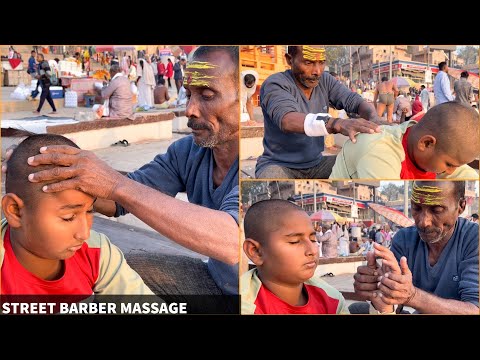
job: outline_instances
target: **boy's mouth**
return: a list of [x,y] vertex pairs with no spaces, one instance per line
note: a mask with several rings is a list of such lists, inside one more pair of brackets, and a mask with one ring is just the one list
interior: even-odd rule
[[74,252],[80,249],[83,245],[83,242],[82,244],[71,247],[70,246],[67,250]]
[[304,264],[307,268],[313,268],[317,266],[317,262],[314,260],[311,261]]

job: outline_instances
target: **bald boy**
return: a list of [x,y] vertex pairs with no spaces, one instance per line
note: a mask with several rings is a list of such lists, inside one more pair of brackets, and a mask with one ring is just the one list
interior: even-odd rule
[[447,178],[466,179],[478,179],[478,173],[472,168],[465,164],[472,162],[480,153],[479,124],[479,116],[477,112],[468,106],[455,102],[447,102],[431,108],[425,115],[420,122],[409,121],[397,126],[382,126],[381,133],[365,136],[361,134],[357,135],[357,143],[347,141],[338,156],[329,178],[423,179]]

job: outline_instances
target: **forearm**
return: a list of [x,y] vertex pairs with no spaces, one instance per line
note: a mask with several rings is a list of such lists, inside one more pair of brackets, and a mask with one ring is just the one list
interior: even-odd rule
[[211,209],[179,200],[127,178],[124,178],[116,187],[112,193],[111,199],[120,204],[131,213],[163,235],[183,246],[191,250],[229,264],[235,264],[239,262],[239,244],[238,225],[230,215],[222,211]]
[[471,303],[450,299],[444,299],[417,288],[416,294],[407,306],[411,307],[424,314],[443,314],[464,315],[468,314],[479,315],[480,311],[478,307]]
[[361,103],[358,109],[358,113],[362,119],[363,118],[369,120],[377,115],[375,108],[373,105],[365,101]]
[[252,99],[248,100],[246,104],[246,108],[250,118],[250,120],[254,120],[253,111],[253,104],[251,100]]
[[116,206],[115,202],[111,200],[101,199],[97,198],[97,199],[94,204],[94,209],[95,211],[109,217],[115,216],[114,215],[116,211]]
[[305,133],[304,126],[305,118],[306,114],[297,112],[290,112],[285,115],[282,119],[281,123],[283,132],[287,132],[296,133],[300,133],[304,134]]

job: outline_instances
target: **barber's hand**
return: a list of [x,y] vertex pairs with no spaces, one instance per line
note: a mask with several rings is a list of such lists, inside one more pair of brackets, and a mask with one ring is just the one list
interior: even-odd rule
[[369,251],[366,255],[367,261],[367,265],[362,265],[357,268],[357,273],[354,274],[354,289],[356,294],[360,296],[366,300],[372,300],[375,291],[377,291],[378,287],[379,276],[383,275],[380,267],[377,263],[375,259],[375,255],[373,251]]
[[356,119],[338,119],[335,124],[334,129],[337,133],[340,133],[349,137],[354,144],[356,141],[355,135],[360,132],[361,133],[368,133],[372,134],[376,132],[381,132],[380,127],[376,124],[370,121],[360,118]]
[[13,150],[18,146],[16,145],[11,145],[6,151],[5,155],[5,159],[2,165],[1,172],[2,170],[2,176],[3,182],[5,182],[7,170],[7,163],[11,156],[13,152]]
[[58,166],[54,168],[34,173],[29,175],[30,182],[41,182],[55,180],[59,181],[42,187],[44,192],[56,192],[71,189],[80,190],[93,196],[105,199],[109,199],[117,185],[122,181],[123,176],[97,157],[94,153],[73,147],[62,145],[42,147],[39,154],[28,159],[29,165],[34,166],[45,164],[53,164]]
[[393,272],[388,272],[383,275],[380,280],[379,290],[380,290],[382,297],[382,301],[387,304],[402,304],[409,305],[409,304],[415,296],[417,291],[413,284],[412,274],[408,266],[406,257],[402,257],[400,261],[400,267],[401,271],[400,274]]

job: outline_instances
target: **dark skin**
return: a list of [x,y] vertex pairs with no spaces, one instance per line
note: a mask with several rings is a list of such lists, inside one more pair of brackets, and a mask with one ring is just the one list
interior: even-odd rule
[[[435,314],[479,314],[479,309],[472,303],[438,297],[413,285],[413,276],[408,266],[406,257],[402,257],[399,264],[393,253],[388,249],[378,244],[374,244],[374,254],[383,260],[382,267],[376,266],[372,267],[364,266],[359,267],[354,277],[354,287],[357,294],[369,300],[381,298],[382,302],[387,305],[402,304],[407,305],[422,313]],[[420,237],[426,244],[428,248],[428,261],[431,266],[436,264],[443,250],[452,237],[458,217],[465,209],[465,200],[455,198],[453,182],[429,182],[428,185],[439,187],[442,191],[439,196],[444,197],[440,205],[427,205],[412,202],[412,212]]]
[[[306,98],[310,99],[314,88],[318,86],[319,80],[325,68],[325,61],[321,60],[316,61],[308,60],[303,57],[303,50],[301,46],[297,46],[297,52],[293,58],[289,53],[285,54],[286,60],[291,67],[297,85],[303,92]],[[358,112],[361,118],[357,119],[339,119],[335,121],[335,125],[332,129],[333,120],[328,122],[327,131],[330,133],[340,133],[349,137],[354,142],[356,143],[355,134],[359,132],[364,133],[371,133],[380,132],[379,124],[384,124],[385,122],[379,118],[373,106],[365,101],[360,106]],[[304,133],[304,123],[306,114],[297,112],[290,112],[285,115],[282,120],[282,130],[286,132],[300,133]]]
[[[194,251],[233,265],[239,262],[238,243],[238,226],[233,218],[225,212],[208,208],[178,200],[123,176],[98,158],[91,152],[67,146],[50,146],[39,150],[41,154],[29,159],[29,165],[52,164],[61,166],[50,170],[42,171],[29,176],[31,182],[40,182],[54,180],[58,181],[42,188],[46,192],[56,192],[68,189],[78,189],[98,198],[95,204],[95,210],[111,217],[115,211],[115,202],[122,204],[127,210],[165,236]],[[213,155],[215,163],[212,180],[217,187],[221,184],[231,166],[238,157],[238,137],[239,109],[238,86],[233,77],[235,67],[230,58],[229,54],[224,51],[215,51],[195,60],[211,62],[215,66],[208,75],[214,76],[208,88],[185,85],[189,99],[185,114],[191,119],[191,126],[198,128],[192,132],[196,143],[214,137]],[[221,229],[221,231],[212,231],[212,229]],[[188,218],[188,222],[183,221]]]

